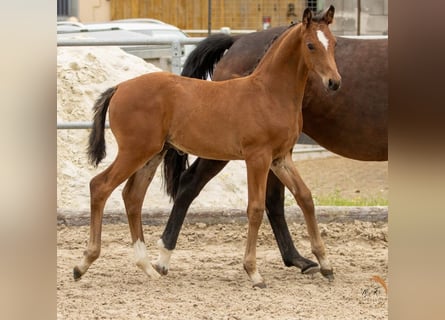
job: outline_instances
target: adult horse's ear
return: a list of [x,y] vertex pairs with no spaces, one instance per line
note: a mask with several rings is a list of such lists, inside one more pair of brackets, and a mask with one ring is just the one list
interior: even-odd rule
[[308,8],[306,8],[303,13],[303,16],[302,23],[307,26],[309,25],[312,19],[312,10]]
[[323,20],[327,23],[325,24],[331,24],[333,22],[335,10],[334,6],[330,5],[330,6],[325,12],[323,16]]

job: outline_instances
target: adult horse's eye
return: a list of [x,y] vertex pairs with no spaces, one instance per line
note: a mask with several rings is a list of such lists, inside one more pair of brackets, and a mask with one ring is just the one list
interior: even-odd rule
[[310,50],[314,50],[315,48],[313,44],[312,43],[308,43],[307,46],[309,49]]

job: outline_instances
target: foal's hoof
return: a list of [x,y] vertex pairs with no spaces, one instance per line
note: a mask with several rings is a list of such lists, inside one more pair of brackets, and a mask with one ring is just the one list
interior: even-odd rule
[[263,282],[259,282],[261,283],[257,283],[253,285],[253,288],[258,288],[263,289],[267,287],[267,285]]
[[153,268],[161,275],[163,276],[167,275],[169,270],[166,268],[157,264],[153,263],[152,264]]
[[75,281],[77,281],[81,278],[82,274],[77,266],[73,268],[73,277]]
[[322,275],[330,281],[333,281],[334,279],[334,273],[332,269],[321,269],[320,271]]

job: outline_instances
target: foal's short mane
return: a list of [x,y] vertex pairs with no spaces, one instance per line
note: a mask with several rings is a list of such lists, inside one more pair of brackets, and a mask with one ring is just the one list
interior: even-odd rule
[[[251,69],[247,70],[242,76],[247,76],[249,75],[255,70],[259,63],[261,61],[265,54],[275,41],[286,31],[291,28],[292,28],[301,23],[301,21],[296,20],[294,21],[295,20],[291,21],[287,28],[284,31],[279,34],[275,35],[266,46],[265,45],[264,51],[260,57],[258,58],[256,62]],[[319,22],[323,20],[323,10],[319,10],[316,15],[312,17],[312,21]]]
[[256,68],[266,53],[272,45],[284,32],[298,24],[293,21],[292,21],[286,29],[281,32],[281,33],[274,36],[266,45],[263,52],[260,57],[259,56],[256,62],[252,67],[252,68],[247,70],[243,75],[243,76],[247,76],[251,74]]

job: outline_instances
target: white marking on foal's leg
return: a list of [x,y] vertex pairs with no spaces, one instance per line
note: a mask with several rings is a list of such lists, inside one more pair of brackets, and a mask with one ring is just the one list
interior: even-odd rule
[[165,245],[162,239],[157,240],[157,245],[160,251],[159,250],[159,255],[157,260],[153,262],[155,266],[155,267],[160,274],[165,275],[168,273],[169,268],[169,264],[172,252],[172,250],[165,249]]
[[154,269],[149,260],[146,250],[145,244],[139,238],[134,244],[135,255],[136,265],[144,271],[149,277],[154,278],[159,278],[160,276],[158,272]]
[[253,283],[254,288],[256,286],[262,287],[263,285],[264,287],[264,282],[262,277],[258,271],[256,270],[251,274],[249,275]]
[[318,30],[317,31],[317,35],[318,39],[322,44],[327,51],[328,48],[329,41],[328,39],[323,32],[324,31]]

